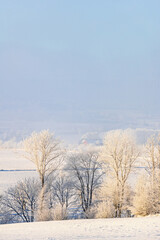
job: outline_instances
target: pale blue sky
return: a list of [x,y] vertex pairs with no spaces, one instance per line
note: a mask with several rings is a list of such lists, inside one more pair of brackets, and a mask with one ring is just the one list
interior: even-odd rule
[[4,109],[14,109],[15,113],[18,108],[21,113],[28,111],[28,115],[34,105],[34,111],[38,111],[42,108],[48,109],[48,111],[72,111],[74,118],[74,111],[81,110],[95,111],[113,109],[117,110],[136,111],[143,113],[155,113],[160,114],[160,8],[160,0],[136,0],[132,1],[124,0],[54,0],[9,0],[0,0],[0,80],[1,84],[0,93],[0,108],[3,113]]

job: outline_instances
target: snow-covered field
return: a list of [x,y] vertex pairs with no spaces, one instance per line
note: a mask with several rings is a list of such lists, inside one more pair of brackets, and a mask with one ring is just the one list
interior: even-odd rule
[[23,153],[21,150],[13,149],[1,149],[0,152],[0,194],[2,194],[5,189],[6,191],[8,187],[14,186],[17,182],[18,181],[22,180],[25,178],[33,177],[37,177],[38,175],[36,171],[34,171],[35,169],[35,167],[33,163],[23,157]]
[[38,175],[36,171],[0,171],[0,194],[1,194],[10,187],[11,187],[15,186],[17,182],[26,179],[24,178],[28,178],[37,177],[38,179]]
[[6,170],[18,170],[23,169],[27,170],[31,169],[35,169],[35,167],[33,163],[27,159],[26,159],[23,157],[24,153],[21,149],[1,149],[0,152],[0,171],[1,169]]
[[[15,185],[17,182],[22,180],[26,178],[38,177],[38,173],[34,170],[36,169],[34,164],[30,161],[29,160],[24,158],[22,150],[18,149],[1,149],[0,152],[0,194],[4,194],[2,193],[8,188]],[[136,174],[135,172],[130,176],[129,181],[131,185],[134,185],[138,176],[140,171],[138,170]]]
[[122,239],[126,239],[133,240],[131,239],[144,240],[156,240],[160,239],[160,216],[155,216],[151,217],[133,218],[111,219],[101,219],[79,220],[57,221],[46,222],[24,223],[5,225],[0,225],[0,239],[3,240],[78,240],[82,239],[87,240],[103,240]]

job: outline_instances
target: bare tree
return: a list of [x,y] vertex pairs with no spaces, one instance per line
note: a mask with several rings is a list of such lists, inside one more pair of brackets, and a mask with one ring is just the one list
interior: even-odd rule
[[125,131],[119,130],[115,130],[117,131],[112,131],[106,134],[104,141],[104,146],[103,144],[102,150],[100,154],[100,161],[103,162],[106,170],[106,173],[111,176],[112,180],[116,182],[116,187],[115,196],[117,200],[116,203],[116,217],[121,217],[122,210],[124,201],[125,190],[127,181],[130,174],[133,170],[134,164],[139,155],[136,145],[132,137]]
[[98,153],[96,151],[87,149],[87,150],[80,151],[76,153],[72,153],[69,157],[69,164],[71,172],[72,170],[74,188],[76,189],[81,206],[83,211],[86,215],[87,217],[87,211],[89,211],[91,206],[93,202],[93,196],[95,191],[98,187],[100,183],[100,179],[102,175],[100,169],[100,165],[97,161],[98,157]]
[[73,186],[72,182],[69,177],[69,176],[64,173],[65,172],[60,172],[59,176],[56,179],[56,181],[53,181],[50,188],[49,197],[48,197],[50,201],[49,202],[49,207],[50,209],[54,209],[54,219],[57,218],[55,209],[56,210],[59,210],[59,217],[58,215],[59,220],[62,219],[66,219],[68,214],[67,211],[69,206],[71,206],[74,196]]
[[36,205],[39,189],[39,183],[34,179],[26,179],[23,181],[19,182],[13,187],[9,188],[4,196],[3,195],[2,201],[2,205],[3,205],[10,216],[15,216],[13,217],[20,220],[17,221],[29,222],[33,222],[34,220],[35,211],[37,206]]
[[12,223],[13,218],[10,214],[9,216],[7,209],[4,207],[3,203],[2,199],[3,201],[3,195],[0,195],[0,224]]

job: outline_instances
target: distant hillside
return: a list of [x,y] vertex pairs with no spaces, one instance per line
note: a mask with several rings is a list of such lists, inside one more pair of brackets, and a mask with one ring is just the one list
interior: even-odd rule
[[142,114],[138,112],[131,111],[109,110],[98,109],[93,110],[91,109],[83,110],[70,107],[66,105],[60,106],[62,105],[51,104],[47,107],[36,104],[32,106],[28,105],[27,107],[20,104],[18,109],[14,106],[8,106],[6,109],[0,108],[0,140],[7,141],[13,138],[17,141],[21,140],[27,136],[33,131],[39,131],[43,129],[48,129],[54,132],[59,137],[63,140],[68,143],[76,143],[81,142],[86,139],[91,143],[101,144],[105,132],[116,129],[133,129],[136,134],[137,141],[140,143],[144,143],[147,137],[157,132],[157,129],[160,129],[160,115],[154,115]]

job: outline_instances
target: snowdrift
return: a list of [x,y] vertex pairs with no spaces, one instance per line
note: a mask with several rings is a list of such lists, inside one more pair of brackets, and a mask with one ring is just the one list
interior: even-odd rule
[[78,240],[82,239],[89,240],[102,240],[106,239],[110,240],[115,239],[121,240],[122,239],[126,239],[133,240],[131,239],[144,240],[156,240],[160,239],[160,216],[152,216],[154,217],[134,218],[110,219],[99,219],[79,220],[57,221],[45,222],[25,223],[5,225],[0,225],[0,239],[3,240]]

